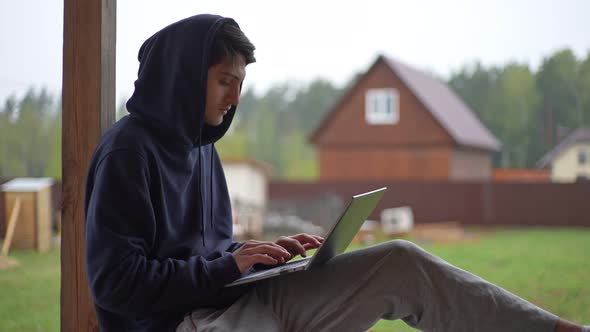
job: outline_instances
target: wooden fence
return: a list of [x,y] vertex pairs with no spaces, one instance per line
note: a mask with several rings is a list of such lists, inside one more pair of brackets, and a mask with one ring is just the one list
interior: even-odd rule
[[557,184],[553,183],[504,183],[410,182],[358,182],[338,183],[322,182],[310,183],[272,182],[269,187],[269,196],[271,201],[302,201],[323,195],[336,195],[346,202],[354,194],[384,186],[389,187],[382,201],[371,218],[379,220],[381,209],[404,206],[411,206],[415,223],[423,223],[457,221],[469,225],[507,225],[530,226],[577,226],[590,227],[590,183]]
[[[371,218],[379,221],[381,210],[386,208],[408,206],[412,208],[415,223],[426,223],[455,221],[468,225],[506,225],[523,226],[590,227],[590,183],[557,184],[553,183],[499,183],[413,182],[402,181],[398,182],[316,182],[312,183],[292,182],[272,182],[269,186],[270,207],[279,205],[286,206],[300,204],[307,205],[301,209],[314,212],[317,218],[333,218],[335,211],[324,211],[326,207],[341,209],[342,204],[335,204],[327,198],[338,197],[344,204],[354,194],[384,186],[389,187],[383,200]],[[61,183],[57,182],[52,189],[54,225],[58,222],[58,216],[61,206]],[[5,235],[5,210],[4,195],[0,194],[0,239]]]

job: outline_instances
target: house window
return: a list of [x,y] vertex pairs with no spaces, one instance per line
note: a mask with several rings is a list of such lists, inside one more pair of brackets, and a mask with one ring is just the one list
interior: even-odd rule
[[587,156],[585,152],[586,151],[579,151],[578,154],[578,162],[581,166],[582,165],[586,163],[587,163]]
[[368,124],[395,124],[399,122],[399,92],[395,89],[370,89],[366,91],[365,100],[365,118]]

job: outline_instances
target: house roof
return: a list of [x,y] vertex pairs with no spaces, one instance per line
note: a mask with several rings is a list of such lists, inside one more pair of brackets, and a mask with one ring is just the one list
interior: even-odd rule
[[[497,151],[501,148],[501,144],[497,139],[479,120],[468,106],[453,92],[443,83],[427,74],[417,70],[396,60],[380,55],[371,68],[380,61],[384,61],[391,69],[406,85],[424,106],[434,117],[449,134],[457,144],[486,150]],[[313,139],[317,139],[318,133],[325,125],[320,125],[314,134]],[[324,123],[330,119],[329,114]],[[343,98],[348,98],[346,94]],[[340,101],[337,105],[341,105]]]
[[586,142],[590,142],[590,128],[578,128],[571,133],[567,136],[551,150],[542,157],[537,163],[537,168],[543,168],[547,167],[565,150],[571,146],[577,143]]
[[428,75],[393,59],[383,57],[392,69],[446,130],[457,143],[461,145],[496,151],[500,149],[501,145],[494,135],[483,125],[468,106],[453,92],[449,89],[447,85]]
[[41,190],[54,184],[54,180],[51,178],[16,178],[7,182],[0,186],[0,191],[9,192],[36,192]]

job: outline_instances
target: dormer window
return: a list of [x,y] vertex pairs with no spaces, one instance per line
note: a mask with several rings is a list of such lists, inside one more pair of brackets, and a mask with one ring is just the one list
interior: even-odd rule
[[587,163],[587,156],[584,150],[580,150],[578,153],[578,163],[579,165],[583,165]]
[[397,124],[399,121],[399,94],[396,89],[386,88],[381,89],[368,89],[365,96],[365,118],[368,124],[376,125],[389,124]]

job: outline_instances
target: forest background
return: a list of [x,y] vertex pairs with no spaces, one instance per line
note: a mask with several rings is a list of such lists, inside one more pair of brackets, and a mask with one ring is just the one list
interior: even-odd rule
[[[502,150],[494,156],[494,166],[504,168],[534,168],[539,159],[573,129],[590,126],[590,51],[585,58],[578,59],[570,49],[561,49],[545,57],[538,69],[532,70],[528,64],[512,62],[501,66],[486,67],[477,62],[466,65],[446,78],[436,77],[457,93],[487,127],[502,143]],[[318,175],[318,164],[314,147],[309,140],[310,135],[333,107],[340,96],[350,88],[362,73],[355,73],[344,86],[336,86],[328,80],[319,78],[307,83],[284,82],[270,87],[265,93],[257,94],[251,90],[243,91],[234,124],[226,136],[216,145],[222,158],[253,158],[267,162],[273,169],[273,178],[284,180],[316,180]],[[22,98],[11,96],[0,102],[0,177],[53,177],[61,180],[61,96],[49,94],[47,89],[31,87]],[[117,119],[127,114],[125,107],[126,97],[117,103]]]

